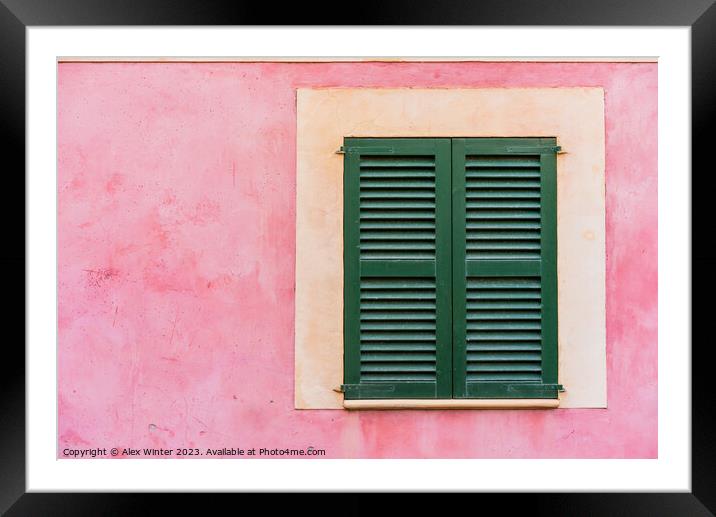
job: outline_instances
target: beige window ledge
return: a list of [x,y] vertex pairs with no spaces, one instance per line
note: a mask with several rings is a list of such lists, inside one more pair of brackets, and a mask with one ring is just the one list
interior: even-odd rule
[[559,407],[559,399],[429,399],[364,399],[362,400],[343,400],[344,409],[356,410],[360,409],[369,410],[421,409],[553,409]]

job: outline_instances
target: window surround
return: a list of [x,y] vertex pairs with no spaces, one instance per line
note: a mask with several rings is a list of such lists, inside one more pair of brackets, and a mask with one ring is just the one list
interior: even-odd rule
[[[338,409],[355,405],[344,401],[337,389],[342,380],[343,365],[342,156],[335,154],[345,136],[364,137],[464,137],[554,135],[566,153],[558,155],[558,209],[559,329],[560,381],[569,391],[560,395],[559,407],[606,407],[604,188],[604,101],[602,88],[418,89],[325,88],[297,90],[297,216],[295,406],[304,409]],[[495,401],[476,399],[484,407],[497,407]],[[383,405],[391,408],[401,401],[392,400]]]

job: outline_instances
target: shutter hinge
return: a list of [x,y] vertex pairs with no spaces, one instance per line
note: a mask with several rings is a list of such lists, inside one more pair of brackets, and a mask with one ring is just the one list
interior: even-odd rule
[[387,385],[380,383],[362,383],[360,384],[341,384],[341,390],[346,396],[355,397],[370,397],[374,398],[377,396],[392,397],[395,390],[395,385]]
[[563,153],[561,146],[535,146],[529,147],[511,146],[507,146],[507,153],[528,153],[532,154],[536,153],[538,154],[551,152],[558,153]]
[[338,393],[344,393],[345,391],[345,386],[346,385],[342,384],[341,385],[335,388],[332,390]]
[[521,392],[539,391],[544,392],[548,391],[555,390],[559,392],[564,392],[565,388],[560,384],[510,384],[508,387],[508,391],[517,392],[523,391]]
[[396,153],[394,147],[387,147],[383,146],[379,147],[366,147],[354,148],[346,149],[345,146],[341,146],[334,154],[359,153],[369,153],[392,154]]

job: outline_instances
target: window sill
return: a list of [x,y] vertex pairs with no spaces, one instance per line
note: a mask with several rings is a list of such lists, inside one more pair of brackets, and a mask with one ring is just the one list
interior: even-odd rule
[[408,409],[554,409],[559,407],[559,399],[363,399],[361,400],[343,400],[343,408],[351,410],[385,410]]

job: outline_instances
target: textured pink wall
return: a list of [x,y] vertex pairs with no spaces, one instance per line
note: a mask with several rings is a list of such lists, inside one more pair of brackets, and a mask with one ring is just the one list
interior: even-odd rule
[[[58,364],[59,451],[66,447],[324,448],[328,457],[506,457],[653,458],[657,451],[657,64],[551,63],[339,63],[59,64],[58,117]],[[295,88],[312,86],[519,87],[600,86],[605,89],[606,139],[608,408],[543,411],[389,411],[293,410],[293,373],[295,210]]]

